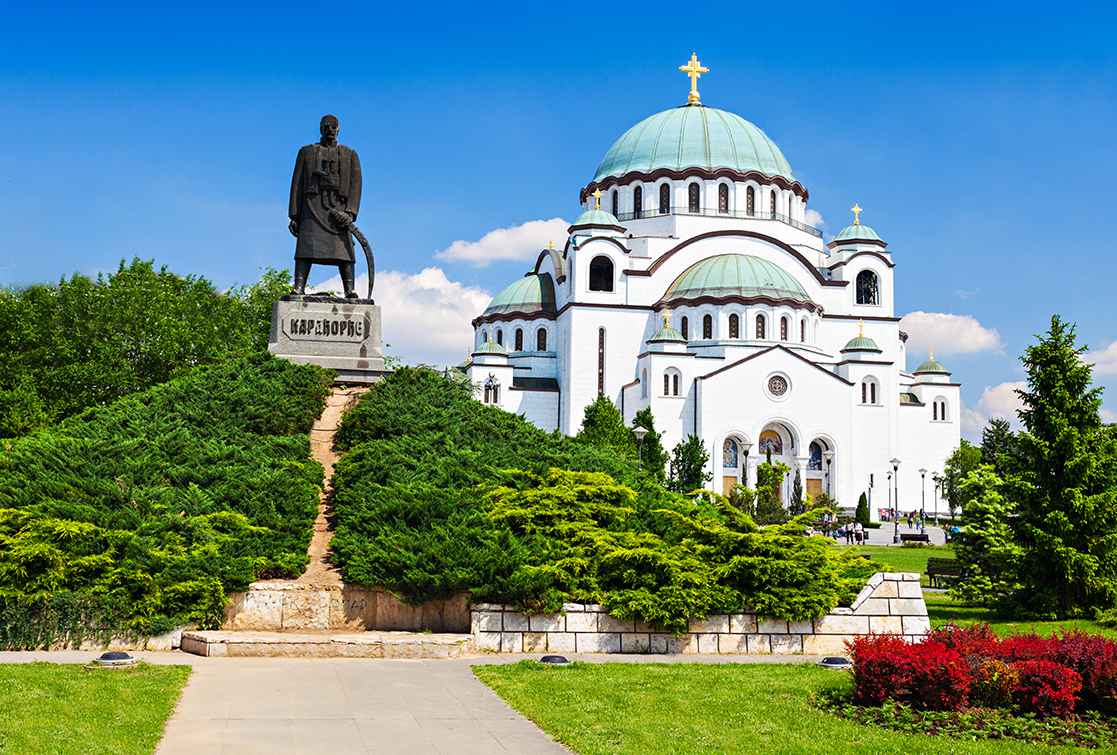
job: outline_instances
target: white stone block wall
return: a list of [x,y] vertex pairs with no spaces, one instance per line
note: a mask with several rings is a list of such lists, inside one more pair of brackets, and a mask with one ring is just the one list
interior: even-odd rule
[[877,573],[871,578],[851,606],[838,608],[816,620],[795,621],[759,616],[754,613],[718,614],[689,621],[687,634],[676,635],[638,621],[615,619],[601,605],[565,604],[559,613],[526,615],[501,604],[471,604],[470,611],[475,650],[512,653],[771,654],[845,655],[845,642],[859,635],[889,633],[903,635],[908,641],[918,641],[931,628],[917,573]]

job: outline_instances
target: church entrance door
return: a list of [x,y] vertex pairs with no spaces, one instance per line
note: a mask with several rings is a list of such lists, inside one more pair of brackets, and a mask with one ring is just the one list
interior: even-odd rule
[[738,478],[735,476],[723,476],[723,495],[727,497],[731,494],[733,487],[738,484]]
[[817,498],[817,497],[822,491],[822,480],[808,477],[806,480],[806,493],[812,497],[812,500]]

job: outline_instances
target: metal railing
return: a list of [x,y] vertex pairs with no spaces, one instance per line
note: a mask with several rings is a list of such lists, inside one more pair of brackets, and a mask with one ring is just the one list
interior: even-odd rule
[[683,207],[670,207],[665,210],[657,207],[637,212],[622,213],[617,216],[618,221],[626,221],[646,219],[669,215],[718,217],[725,218],[736,218],[754,220],[775,220],[807,232],[816,237],[822,238],[822,231],[785,215],[777,213],[757,211],[750,213],[743,211],[718,211],[710,209],[701,209],[696,211]]

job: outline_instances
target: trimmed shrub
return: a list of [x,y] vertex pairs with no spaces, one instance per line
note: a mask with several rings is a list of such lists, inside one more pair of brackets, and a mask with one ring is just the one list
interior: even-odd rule
[[1073,712],[1078,694],[1082,686],[1080,674],[1053,661],[1041,660],[1017,661],[1014,666],[1019,676],[1014,695],[1014,701],[1022,712],[1045,716],[1066,718]]
[[968,666],[956,651],[945,649],[933,642],[914,646],[909,667],[909,683],[913,700],[925,709],[940,711],[957,711],[966,705],[973,678]]
[[909,692],[911,677],[911,646],[900,636],[888,634],[859,636],[845,643],[853,663],[854,689],[854,699],[861,704],[874,706],[883,704],[886,700],[904,698]]
[[961,627],[954,625],[944,625],[933,629],[928,633],[924,642],[937,644],[945,649],[953,650],[963,656],[990,656],[994,654],[994,649],[1000,640],[993,632],[988,622]]

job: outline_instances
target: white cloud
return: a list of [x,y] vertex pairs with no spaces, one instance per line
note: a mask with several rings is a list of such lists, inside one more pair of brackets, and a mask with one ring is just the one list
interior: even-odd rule
[[958,296],[964,300],[981,293],[980,287],[973,291],[957,290],[953,293]]
[[976,410],[966,406],[963,404],[961,411],[961,426],[962,434],[968,438],[971,442],[975,439],[980,440],[981,433],[987,422],[986,417]]
[[916,355],[926,354],[932,347],[941,355],[963,354],[984,351],[1000,351],[1003,345],[996,329],[982,327],[973,316],[917,311],[905,315],[900,321],[900,329],[908,334],[907,352]]
[[514,260],[535,260],[549,241],[561,247],[567,237],[568,222],[560,218],[530,221],[518,226],[490,231],[478,241],[456,240],[446,249],[436,252],[435,257],[439,259],[467,262],[478,267],[486,267],[493,261]]
[[[407,364],[423,363],[438,366],[455,365],[463,361],[473,344],[474,336],[471,320],[479,315],[491,301],[492,295],[480,288],[467,286],[449,280],[441,268],[429,267],[415,275],[392,271],[378,272],[373,297],[382,309],[382,335],[387,355],[402,357]],[[312,288],[319,290],[341,291],[340,276],[335,276]],[[367,274],[363,274],[356,280],[356,290],[363,296],[367,290]]]
[[1094,365],[1093,375],[1112,375],[1117,374],[1117,340],[1102,351],[1098,352],[1087,352],[1082,357],[1083,361]]
[[1012,430],[1023,430],[1016,411],[1024,406],[1015,392],[1016,389],[1027,390],[1027,383],[1023,381],[1002,383],[995,386],[986,386],[976,406],[972,408],[963,405],[961,411],[961,431],[972,442],[980,443],[982,432],[990,418],[1000,418],[1009,420]]
[[806,224],[819,229],[824,229],[827,225],[819,212],[813,209],[806,210],[804,219]]
[[1099,414],[1103,423],[1110,424],[1117,422],[1117,412],[1112,411],[1103,407],[1099,410]]

